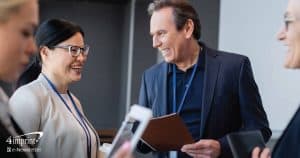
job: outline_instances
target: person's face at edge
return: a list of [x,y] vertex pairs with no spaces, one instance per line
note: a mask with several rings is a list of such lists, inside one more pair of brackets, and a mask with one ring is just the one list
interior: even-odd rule
[[7,22],[0,23],[0,49],[1,47],[0,54],[0,79],[7,82],[11,82],[16,81],[22,72],[29,62],[30,56],[34,54],[37,50],[34,38],[34,32],[38,24],[39,15],[38,14],[38,4],[37,0],[27,0],[20,8],[18,12],[11,14]]
[[287,8],[285,14],[286,19],[289,21],[285,27],[281,28],[277,36],[278,40],[282,42],[287,48],[287,53],[285,58],[285,62],[284,66],[287,68],[300,68],[300,17],[300,4],[299,0],[289,0]]
[[168,7],[167,7],[156,11],[154,11],[151,17],[150,24],[150,34],[152,37],[153,47],[158,49],[162,54],[163,57],[166,62],[171,63],[177,64],[178,63],[183,62],[185,53],[184,52],[185,48],[185,43],[190,36],[184,31],[183,30],[185,29],[179,30],[177,30],[174,20],[174,17],[172,8]]
[[[83,55],[82,52],[79,56],[75,57],[74,57],[70,55],[67,49],[57,48],[53,48],[55,49],[43,49],[47,51],[46,55],[42,53],[43,63],[43,68],[46,72],[44,73],[51,75],[55,80],[60,82],[63,84],[69,84],[80,80],[82,76],[82,73],[83,67],[87,59],[87,56]],[[58,44],[58,46],[66,46],[71,45],[73,46],[84,47],[84,40],[82,35],[78,32],[68,39]]]

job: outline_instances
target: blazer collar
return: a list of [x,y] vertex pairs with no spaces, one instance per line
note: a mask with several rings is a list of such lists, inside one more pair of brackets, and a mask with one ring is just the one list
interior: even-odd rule
[[43,75],[44,74],[40,73],[37,79],[37,81],[41,83],[43,86],[47,88],[47,90],[52,91],[54,92],[52,88],[46,79]]

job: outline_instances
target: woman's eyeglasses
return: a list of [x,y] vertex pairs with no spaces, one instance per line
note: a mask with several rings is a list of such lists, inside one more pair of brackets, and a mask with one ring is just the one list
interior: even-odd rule
[[87,56],[89,52],[89,48],[91,48],[87,45],[86,45],[83,47],[76,46],[70,45],[61,46],[57,45],[59,46],[54,46],[51,48],[59,48],[68,50],[69,54],[74,57],[76,57],[80,55],[81,53],[85,56]]
[[286,13],[284,16],[284,18],[285,30],[288,31],[289,25],[294,22],[298,20],[296,17],[289,15],[291,14]]

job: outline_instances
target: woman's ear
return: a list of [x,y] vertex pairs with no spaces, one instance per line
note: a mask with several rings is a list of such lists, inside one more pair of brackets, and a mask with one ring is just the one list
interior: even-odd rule
[[194,22],[190,19],[189,18],[186,22],[185,26],[184,27],[185,37],[188,39],[192,38],[194,29]]
[[41,46],[39,49],[39,51],[42,61],[46,61],[44,60],[48,57],[50,49],[46,46]]

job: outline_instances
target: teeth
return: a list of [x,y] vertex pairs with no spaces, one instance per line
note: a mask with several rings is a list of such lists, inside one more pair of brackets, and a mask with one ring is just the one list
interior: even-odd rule
[[80,67],[74,67],[72,68],[74,71],[81,72],[82,70],[82,68]]

